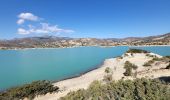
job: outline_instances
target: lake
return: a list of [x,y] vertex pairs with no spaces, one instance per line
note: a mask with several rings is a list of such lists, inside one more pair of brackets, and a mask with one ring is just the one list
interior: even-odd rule
[[[60,80],[71,77],[76,76],[82,73],[95,68],[99,66],[105,59],[120,56],[130,48],[127,46],[118,46],[116,47],[103,48],[99,47],[86,47],[68,48],[46,49],[38,49],[16,50],[0,50],[0,90],[2,90],[27,83],[38,80],[49,80],[53,81]],[[138,48],[143,49],[159,54],[163,56],[170,55],[170,46],[152,46],[150,47],[132,47],[134,48]]]

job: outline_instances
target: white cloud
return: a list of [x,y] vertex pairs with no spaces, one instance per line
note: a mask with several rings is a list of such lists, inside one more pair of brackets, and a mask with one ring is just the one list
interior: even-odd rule
[[35,14],[29,13],[22,13],[20,14],[19,14],[18,18],[26,20],[35,21],[37,21],[39,19],[38,16],[33,15]]
[[18,18],[17,24],[21,25],[22,24],[26,21],[24,20],[34,21],[38,21],[40,18],[39,17],[34,15],[35,14],[29,13],[22,13],[18,15],[19,20]]
[[18,34],[23,34],[23,35],[35,33],[37,34],[41,34],[56,33],[71,33],[75,31],[71,30],[59,28],[57,25],[50,25],[47,23],[40,23],[40,27],[36,27],[31,25],[28,25],[29,29],[28,30],[21,28],[18,29]]
[[49,23],[41,23],[42,27],[41,29],[49,32],[50,33],[56,33],[54,32],[58,33],[62,32],[60,33],[64,32],[62,33],[68,33],[75,32],[73,30],[63,29],[60,28],[56,25],[53,26],[48,24]]
[[23,19],[19,19],[17,22],[17,24],[21,25],[22,24],[26,21]]
[[31,33],[29,31],[22,28],[18,28],[18,34],[26,35]]
[[[47,23],[41,23],[42,20],[40,19],[43,19],[31,13],[20,13],[18,16],[19,20],[18,18],[17,24],[20,25],[21,25],[23,26],[19,26],[21,27],[17,29],[19,35],[20,34],[25,35],[34,33],[38,34],[42,34],[55,33],[59,34],[60,33],[71,33],[75,31],[71,30],[59,28],[57,25],[50,25]],[[38,21],[36,24],[36,26],[30,25],[26,25],[24,24],[25,22],[26,21]],[[25,29],[25,26],[29,26],[27,27]],[[24,25],[22,25],[23,23]]]

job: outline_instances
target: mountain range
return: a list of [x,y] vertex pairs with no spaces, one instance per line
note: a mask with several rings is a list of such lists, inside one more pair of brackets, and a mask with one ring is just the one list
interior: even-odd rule
[[73,38],[65,37],[47,36],[35,37],[17,38],[9,40],[0,40],[0,48],[3,49],[12,49],[35,48],[54,48],[65,47],[82,46],[110,46],[127,45],[137,46],[140,45],[170,45],[170,33],[166,33],[166,34],[154,36],[142,37],[136,37],[118,38],[107,38],[103,39],[95,38]]

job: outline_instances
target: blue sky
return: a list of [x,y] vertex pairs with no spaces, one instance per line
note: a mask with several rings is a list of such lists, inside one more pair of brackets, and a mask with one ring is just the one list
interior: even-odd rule
[[135,36],[139,37],[162,34],[165,33],[170,32],[170,0],[0,0],[0,39],[7,39],[25,37],[31,36],[52,35],[58,36],[79,37],[87,37],[108,38],[119,38]]

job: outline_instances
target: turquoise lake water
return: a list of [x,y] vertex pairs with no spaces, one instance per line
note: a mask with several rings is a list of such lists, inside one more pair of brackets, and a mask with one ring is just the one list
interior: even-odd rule
[[[114,57],[122,55],[125,52],[130,48],[126,46],[119,46],[117,47],[104,48],[98,47],[85,47],[54,49],[39,49],[17,50],[0,50],[0,90],[2,90],[27,83],[29,83],[36,80],[51,80],[51,81],[64,79],[70,77],[78,75],[84,72],[97,67],[97,65],[101,64],[105,59]],[[144,49],[164,56],[169,55],[170,55],[170,47],[168,46],[154,46],[152,47],[134,47],[137,48]]]

